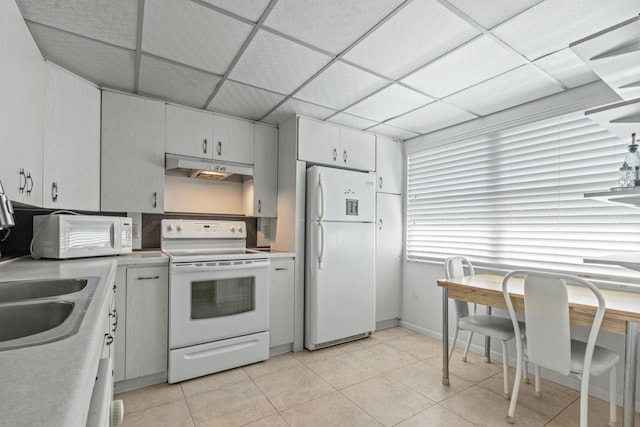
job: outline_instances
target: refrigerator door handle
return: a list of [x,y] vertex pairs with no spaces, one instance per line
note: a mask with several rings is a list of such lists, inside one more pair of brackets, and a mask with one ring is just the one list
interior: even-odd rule
[[319,202],[319,207],[318,220],[322,220],[324,215],[324,187],[322,181],[322,174],[318,174],[318,179],[319,195],[320,199]]
[[324,228],[321,222],[319,222],[318,225],[320,233],[319,232],[319,236],[318,243],[319,241],[318,258],[318,270],[322,269],[323,258],[324,256]]

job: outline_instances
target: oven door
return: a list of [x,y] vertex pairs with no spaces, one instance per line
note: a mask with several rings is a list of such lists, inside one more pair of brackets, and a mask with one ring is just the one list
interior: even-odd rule
[[171,263],[169,313],[169,347],[173,349],[269,330],[269,269],[270,263],[268,259],[249,259],[243,260],[183,263]]

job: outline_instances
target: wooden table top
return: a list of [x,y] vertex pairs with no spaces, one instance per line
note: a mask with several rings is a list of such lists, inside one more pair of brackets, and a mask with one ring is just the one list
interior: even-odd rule
[[[449,298],[463,300],[503,309],[507,309],[502,292],[502,283],[504,276],[495,274],[478,274],[473,276],[456,277],[449,279],[441,279],[437,281],[438,286],[447,288]],[[616,290],[601,289],[607,306],[601,329],[620,334],[626,334],[626,321],[640,322],[640,293],[634,293]],[[571,322],[577,324],[585,326],[591,326],[597,307],[597,300],[590,290],[581,286],[568,286],[568,291]],[[519,312],[524,312],[524,280],[520,277],[511,277],[509,285],[509,291],[515,310]]]

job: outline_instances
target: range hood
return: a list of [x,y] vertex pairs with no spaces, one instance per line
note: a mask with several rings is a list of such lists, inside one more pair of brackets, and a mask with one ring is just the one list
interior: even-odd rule
[[177,174],[189,176],[191,178],[197,178],[213,180],[232,180],[245,179],[244,177],[253,177],[253,165],[228,162],[170,154],[166,154],[165,163],[165,167],[166,171],[170,171],[177,172]]

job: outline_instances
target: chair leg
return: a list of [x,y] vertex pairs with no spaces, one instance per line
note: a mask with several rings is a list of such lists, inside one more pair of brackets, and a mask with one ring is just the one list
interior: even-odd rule
[[508,401],[511,397],[509,393],[508,376],[508,356],[507,341],[501,341],[502,345],[503,369],[503,379],[504,393],[503,397]]
[[610,416],[609,427],[615,427],[617,424],[617,417],[616,394],[616,369],[614,365],[610,370],[609,377],[609,388],[610,410]]
[[535,378],[535,382],[534,395],[537,397],[541,396],[540,395],[540,367],[537,365],[534,366]]
[[526,361],[523,361],[523,383],[528,384],[529,384],[528,365],[528,361],[524,360]]
[[458,322],[456,321],[453,338],[450,348],[449,355],[449,360],[450,362],[455,348],[458,336],[459,330]]
[[472,339],[473,335],[473,332],[470,331],[469,335],[464,351],[462,361],[465,362],[467,361],[467,357]]
[[509,407],[507,417],[507,423],[513,424],[518,395],[519,393],[520,383],[522,380],[522,367],[523,363],[522,358],[519,353],[516,358],[516,375],[515,379]]

